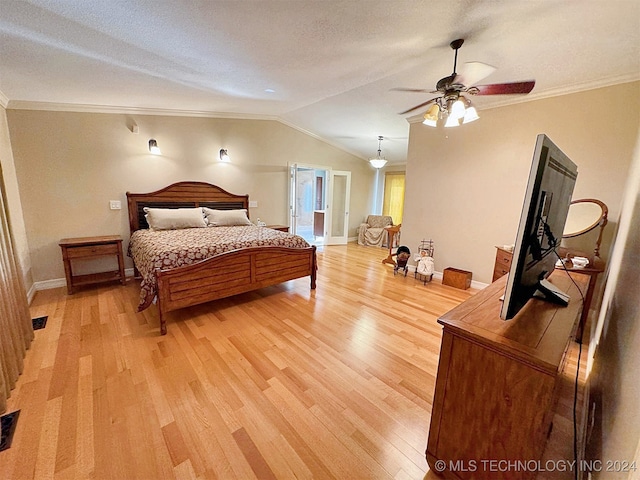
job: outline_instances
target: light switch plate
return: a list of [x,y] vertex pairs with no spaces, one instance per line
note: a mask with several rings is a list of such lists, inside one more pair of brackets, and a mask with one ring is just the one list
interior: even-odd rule
[[258,206],[258,201],[251,201],[250,199],[249,203],[249,207],[252,208],[257,208]]
[[121,201],[115,200],[110,200],[109,205],[110,209],[113,210],[120,210],[121,208]]

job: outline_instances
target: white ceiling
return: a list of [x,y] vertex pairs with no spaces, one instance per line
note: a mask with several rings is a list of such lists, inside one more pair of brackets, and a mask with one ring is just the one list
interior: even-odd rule
[[531,0],[507,1],[485,0],[234,0],[0,0],[0,91],[8,108],[44,107],[39,102],[50,102],[53,109],[69,103],[80,109],[175,111],[184,114],[279,119],[364,158],[376,155],[378,135],[383,135],[382,152],[391,162],[405,162],[409,124],[399,113],[434,96],[430,94],[390,91],[392,87],[433,88],[438,80],[452,73],[454,55],[448,43],[459,37],[466,40],[458,55],[458,67],[469,61],[485,62],[498,69],[480,83],[495,83],[536,79],[536,87],[528,96],[486,96],[473,98],[479,110],[511,103],[640,79],[640,0]]

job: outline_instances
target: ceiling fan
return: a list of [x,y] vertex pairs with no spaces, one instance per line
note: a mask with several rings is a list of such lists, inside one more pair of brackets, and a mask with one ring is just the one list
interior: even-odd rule
[[463,38],[450,42],[450,47],[455,50],[453,74],[439,80],[436,85],[436,90],[432,91],[425,89],[397,88],[391,89],[396,91],[439,93],[441,95],[399,113],[403,115],[423,107],[431,106],[424,115],[424,124],[436,127],[438,120],[446,120],[445,127],[456,126],[473,121],[479,118],[476,110],[468,96],[477,95],[528,94],[535,87],[535,80],[497,84],[479,85],[474,84],[494,72],[496,68],[480,62],[465,63],[463,74],[456,73],[458,51],[464,42]]

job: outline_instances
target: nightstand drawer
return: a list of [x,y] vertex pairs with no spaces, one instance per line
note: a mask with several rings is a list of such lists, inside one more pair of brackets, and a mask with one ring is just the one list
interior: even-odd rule
[[68,258],[75,258],[92,257],[106,255],[114,255],[118,254],[118,244],[106,244],[102,245],[93,245],[74,247],[67,247],[67,254]]

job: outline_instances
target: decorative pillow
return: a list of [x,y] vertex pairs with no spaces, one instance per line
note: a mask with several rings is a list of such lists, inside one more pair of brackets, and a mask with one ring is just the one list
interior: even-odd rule
[[198,228],[207,226],[203,215],[202,208],[178,208],[174,209],[168,208],[155,208],[145,207],[144,210],[146,219],[150,229],[155,230],[164,230],[190,228]]
[[202,208],[206,219],[209,226],[236,226],[253,225],[248,218],[246,209],[228,210],[216,210],[205,207]]

